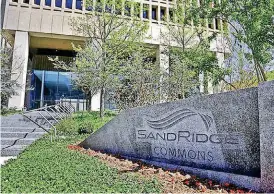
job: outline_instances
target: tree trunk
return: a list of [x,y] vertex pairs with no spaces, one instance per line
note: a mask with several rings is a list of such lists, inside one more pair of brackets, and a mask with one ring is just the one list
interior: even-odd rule
[[102,87],[100,93],[100,116],[101,118],[104,117],[104,103],[105,89],[106,88]]
[[[258,71],[257,76],[258,82],[260,82],[260,80],[264,81],[268,81],[267,80],[264,69],[263,68],[255,59],[255,66],[257,66],[256,70]],[[262,79],[260,79],[260,75],[261,77]]]
[[86,96],[86,108],[88,112],[91,112],[91,92],[89,91]]
[[251,48],[254,62],[256,72],[258,81],[259,84],[261,81],[267,81],[267,80],[264,69],[258,61],[257,60],[255,55],[254,57],[254,49]]
[[204,73],[203,80],[204,94],[208,94],[208,74],[205,70]]

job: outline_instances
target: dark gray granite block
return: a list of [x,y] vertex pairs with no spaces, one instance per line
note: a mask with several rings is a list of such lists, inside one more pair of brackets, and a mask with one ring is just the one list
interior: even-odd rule
[[258,95],[259,107],[259,118],[260,124],[259,122],[260,130],[260,145],[261,175],[262,189],[267,192],[274,192],[274,81],[270,82],[266,82],[259,85]]
[[[273,184],[273,171],[267,170],[261,171],[262,167],[260,161],[264,163],[269,162],[268,168],[273,169],[273,157],[266,157],[273,152],[273,144],[270,143],[270,139],[273,138],[273,130],[270,129],[273,114],[264,112],[267,107],[260,109],[265,113],[259,116],[259,112],[258,99],[258,88],[250,88],[242,90],[186,99],[167,103],[163,103],[150,106],[140,107],[124,111],[80,144],[83,147],[128,157],[138,158],[151,163],[164,164],[168,167],[174,166],[178,166],[185,170],[222,181],[230,181],[235,184],[259,191],[260,187],[261,173],[265,173],[269,183],[265,183],[266,185]],[[260,160],[260,146],[262,150],[262,144],[260,144],[260,134],[263,130],[272,135],[263,136],[266,145],[272,147],[272,151],[265,151],[266,161]],[[274,82],[266,83],[267,90],[273,92],[274,88],[272,88]],[[261,128],[259,121],[266,119],[264,122],[267,127]],[[259,91],[263,90],[264,85],[260,85]],[[272,98],[269,94],[267,99]]]

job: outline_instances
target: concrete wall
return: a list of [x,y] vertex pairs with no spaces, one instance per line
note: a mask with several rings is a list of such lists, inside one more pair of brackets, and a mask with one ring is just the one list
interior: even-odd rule
[[[88,12],[83,8],[83,10],[79,10],[74,8],[70,9],[64,8],[64,6],[61,8],[53,6],[45,6],[42,1],[41,6],[34,4],[34,0],[30,0],[30,4],[23,3],[22,0],[19,0],[19,3],[8,0],[6,7],[6,9],[3,28],[7,30],[16,31],[25,31],[30,32],[39,33],[39,36],[49,36],[45,34],[52,34],[69,36],[71,40],[79,39],[80,34],[76,33],[71,27],[70,20],[74,17],[80,17]],[[145,43],[154,44],[162,44],[161,32],[165,31],[165,26],[158,16],[158,20],[148,19],[149,25],[148,36],[151,36],[151,39],[145,40]],[[224,52],[222,44],[222,38],[223,37],[219,36],[216,41],[212,42],[210,51],[220,52]],[[173,3],[169,1],[167,2],[163,1],[153,2],[143,1],[144,3],[148,3],[154,6],[163,7],[170,7]],[[208,33],[215,31],[220,31],[215,29],[207,29]],[[54,0],[51,1],[54,3]]]

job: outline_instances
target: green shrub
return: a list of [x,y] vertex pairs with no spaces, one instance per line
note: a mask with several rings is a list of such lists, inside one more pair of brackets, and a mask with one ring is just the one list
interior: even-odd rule
[[87,113],[89,112],[77,112],[70,118],[60,121],[56,126],[57,131],[57,135],[75,135],[81,133],[81,131],[85,130],[89,133],[91,133],[95,131],[101,127],[106,123],[112,119],[116,114],[113,112],[106,112],[104,118],[100,118],[99,116],[99,112],[93,112]]
[[60,135],[69,135],[78,134],[78,127],[79,129],[78,123],[76,123],[72,118],[68,118],[70,119],[63,120],[59,122],[56,126],[57,134]]
[[274,71],[271,71],[266,73],[267,77],[268,82],[269,81],[274,80]]
[[0,111],[0,115],[5,116],[17,113],[21,112],[22,111],[15,109],[17,108],[13,108],[1,107]]

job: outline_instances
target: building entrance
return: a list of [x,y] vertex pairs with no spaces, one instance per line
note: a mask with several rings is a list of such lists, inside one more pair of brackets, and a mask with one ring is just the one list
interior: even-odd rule
[[29,106],[30,109],[38,108],[47,105],[53,105],[61,99],[73,100],[73,101],[77,100],[84,99],[84,95],[83,92],[73,87],[73,83],[74,74],[70,72],[49,71],[45,70],[37,70],[33,69],[31,79],[31,84],[33,88],[30,93]]

